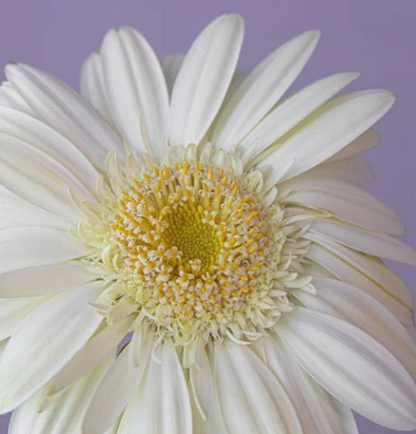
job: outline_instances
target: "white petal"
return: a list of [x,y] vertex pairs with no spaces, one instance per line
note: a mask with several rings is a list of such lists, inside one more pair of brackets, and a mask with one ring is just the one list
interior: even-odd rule
[[93,107],[112,125],[114,124],[109,104],[104,81],[104,77],[103,66],[101,56],[97,53],[92,53],[86,60],[83,65],[81,72],[80,88],[80,92],[83,97],[90,102]]
[[61,218],[55,214],[45,211],[10,192],[4,187],[0,185],[0,229],[10,229],[20,227],[41,227],[65,230],[69,228],[70,224],[66,220]]
[[373,231],[385,233],[392,235],[402,235],[404,232],[404,227],[399,217],[389,207],[361,188],[342,182],[333,180],[317,179],[305,178],[305,181],[301,177],[288,181],[279,185],[279,191],[281,195],[285,195],[284,202],[299,204],[306,207],[330,212],[340,219],[353,224]]
[[30,108],[25,101],[16,90],[9,82],[3,82],[0,87],[0,107],[6,107],[11,108],[33,116],[34,114]]
[[78,221],[79,217],[77,212],[71,201],[68,193],[69,189],[79,197],[86,199],[91,198],[90,194],[78,179],[66,168],[57,161],[44,152],[18,139],[0,132],[0,183],[10,191],[34,205],[61,217]]
[[29,314],[45,302],[48,298],[42,297],[28,298],[24,297],[23,298],[9,299],[0,299],[0,341],[10,337],[23,320]]
[[0,341],[0,361],[1,363],[2,356],[7,345],[9,340],[7,339]]
[[174,347],[168,343],[164,343],[161,353],[161,363],[150,360],[147,371],[139,388],[126,410],[122,418],[118,434],[130,434],[139,426],[143,433],[154,434],[167,434],[171,433],[192,434],[192,415],[189,395],[182,367]]
[[372,129],[369,129],[353,141],[340,151],[333,155],[333,156],[326,160],[327,163],[340,161],[355,156],[364,152],[372,149],[378,145],[380,138],[378,133]]
[[86,266],[79,262],[65,262],[61,263],[31,267],[13,271],[8,273],[0,274],[0,297],[31,297],[58,293],[77,288],[88,281],[93,279],[94,275],[87,271]]
[[164,57],[161,61],[162,70],[163,70],[168,90],[168,91],[171,96],[174,85],[177,76],[185,56],[184,54],[177,54],[175,55],[169,55]]
[[112,353],[116,350],[119,344],[127,333],[134,319],[130,317],[108,327],[95,336],[82,347],[60,371],[52,380],[47,392],[50,395],[58,394],[72,383],[83,377],[86,374],[94,369],[99,365]]
[[150,150],[157,156],[161,155],[163,145],[167,143],[168,125],[168,108],[169,102],[167,89],[160,63],[152,49],[143,36],[130,27],[123,27],[116,30],[110,30],[105,37],[100,51],[103,64],[104,80],[111,111],[114,122],[125,139],[132,147],[139,151],[146,151],[146,145],[150,145]]
[[325,235],[350,248],[372,255],[411,265],[416,266],[416,251],[409,246],[393,237],[387,235],[365,231],[349,226],[321,219],[322,220],[315,220],[312,224],[310,230],[317,233]]
[[209,419],[213,413],[215,401],[213,383],[213,374],[211,371],[211,365],[206,350],[203,346],[202,342],[199,342],[196,350],[198,354],[196,364],[193,364],[189,369],[190,381],[191,387],[197,408],[204,420]]
[[107,154],[115,149],[123,153],[124,149],[122,142],[116,134],[97,112],[69,87],[50,74],[22,64],[8,64],[5,71],[8,79],[40,119],[60,133],[80,149],[83,154],[87,156],[92,163],[98,167],[103,167]]
[[63,166],[74,176],[81,182],[83,187],[94,197],[98,174],[96,170],[85,156],[81,153],[77,147],[47,125],[31,116],[19,112],[11,109],[0,107],[0,132],[6,135],[17,139],[42,151],[47,154]]
[[[364,273],[360,271],[352,264],[347,262],[341,257],[319,246],[312,245],[308,250],[307,256],[325,269],[329,271],[331,275],[364,291],[377,300],[391,312],[405,325],[409,326],[413,325],[413,314],[411,306],[411,293],[403,287],[403,283],[399,283],[399,292],[395,285],[387,288],[374,281]],[[390,275],[390,273],[386,267],[384,271]],[[401,301],[400,296],[406,298]]]
[[302,34],[291,40],[279,48],[260,63],[245,79],[221,110],[217,124],[212,134],[211,141],[222,147],[229,147],[240,142],[267,113],[280,98],[297,77],[307,62],[315,48],[319,38],[319,32],[311,31]]
[[373,171],[370,164],[362,158],[358,157],[350,157],[352,158],[344,159],[339,161],[327,163],[327,162],[315,167],[298,177],[293,178],[294,180],[302,177],[302,179],[319,179],[332,180],[350,183],[354,185],[358,185],[371,182],[374,177]]
[[341,402],[374,422],[392,429],[403,430],[411,430],[416,428],[416,384],[398,360],[386,349],[370,336],[351,324],[334,317],[308,309],[298,308],[281,318],[276,328],[279,336],[304,369],[330,393]]
[[212,22],[198,37],[188,52],[183,61],[172,92],[170,127],[170,140],[173,145],[186,145],[193,143],[198,144],[208,129],[222,104],[236,67],[242,43],[244,31],[244,24],[242,18],[237,15],[224,15]]
[[87,408],[100,382],[111,364],[113,357],[109,358],[82,380],[76,383],[56,399],[54,403],[49,407],[41,412],[38,412],[44,398],[42,390],[28,400],[14,412],[10,423],[9,434],[81,434],[81,424]]
[[281,103],[262,120],[242,141],[241,145],[244,149],[244,158],[247,162],[253,157],[261,152],[293,128],[300,122],[315,110],[331,98],[343,88],[357,78],[359,74],[355,73],[341,73],[327,77],[316,82],[297,92]]
[[286,179],[296,176],[316,166],[331,157],[350,143],[374,124],[390,109],[394,102],[394,96],[390,93],[385,91],[371,90],[358,92],[339,97],[327,103],[305,120],[294,130],[281,139],[272,147],[270,155],[261,160],[266,164],[273,164],[277,161],[281,164],[294,158],[297,160],[286,175]]
[[149,334],[142,342],[140,365],[136,366],[130,365],[130,355],[129,347],[124,348],[107,374],[100,385],[97,391],[86,414],[83,426],[83,434],[91,434],[102,433],[114,423],[123,411],[136,391],[137,387],[140,383],[145,372],[153,345],[153,340]]
[[303,236],[309,240],[321,245],[338,256],[343,260],[371,279],[373,281],[383,287],[385,291],[394,297],[398,298],[402,303],[411,309],[413,304],[412,294],[402,280],[385,266],[381,261],[361,254],[345,247],[337,243],[326,236],[317,234],[308,233]]
[[352,412],[333,398],[312,379],[296,362],[286,350],[281,342],[274,338],[268,338],[264,340],[265,355],[267,364],[282,384],[287,392],[299,416],[304,433],[311,434],[359,434],[356,426]]
[[380,303],[359,289],[340,281],[323,277],[314,277],[313,284],[317,291],[316,295],[307,294],[305,291],[297,290],[293,292],[296,298],[302,302],[305,306],[340,318],[360,328],[371,336],[392,352],[414,378],[416,378],[416,345],[412,340],[399,320]]
[[54,264],[79,257],[85,253],[77,246],[76,241],[68,232],[54,229],[30,227],[28,228],[17,228],[0,230],[0,274],[5,273],[23,268]]
[[221,413],[229,433],[245,434],[259,432],[263,434],[274,434],[278,432],[296,434],[302,431],[296,412],[285,390],[272,373],[254,353],[251,349],[231,342],[226,342],[215,347],[215,367],[216,385]]
[[101,284],[92,284],[57,296],[42,305],[27,317],[12,336],[3,356],[0,368],[0,413],[5,413],[17,407],[54,376],[85,343],[95,331],[102,319],[88,303],[94,301],[101,291]]

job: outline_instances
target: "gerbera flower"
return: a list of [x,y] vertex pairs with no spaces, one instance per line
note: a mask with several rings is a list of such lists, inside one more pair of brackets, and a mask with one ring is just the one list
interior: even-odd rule
[[[319,32],[306,32],[276,50],[247,75],[235,71],[244,34],[242,18],[231,14],[214,20],[198,37],[185,56],[171,57],[160,62],[144,38],[130,27],[109,31],[100,50],[87,60],[82,71],[82,93],[86,101],[52,75],[19,63],[6,66],[7,81],[0,90],[0,199],[1,203],[0,328],[2,355],[0,370],[0,412],[13,411],[10,434],[134,434],[251,433],[325,434],[358,432],[350,408],[379,424],[402,431],[416,428],[416,347],[414,336],[411,292],[380,258],[416,265],[416,253],[397,239],[405,230],[396,214],[359,186],[371,179],[371,169],[358,154],[376,145],[378,136],[369,128],[393,106],[393,94],[381,90],[363,91],[331,99],[357,77],[356,73],[341,73],[319,80],[285,99],[281,99],[308,61],[318,41]],[[118,346],[130,331],[131,339]]]

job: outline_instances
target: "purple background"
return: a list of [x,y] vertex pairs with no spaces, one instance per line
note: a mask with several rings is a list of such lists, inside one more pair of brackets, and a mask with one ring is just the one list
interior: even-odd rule
[[[240,64],[244,68],[250,68],[285,40],[305,30],[317,28],[323,31],[321,42],[315,55],[293,88],[297,88],[311,81],[336,72],[347,71],[361,71],[362,77],[349,89],[384,88],[396,92],[398,100],[392,111],[380,123],[377,128],[382,134],[381,147],[367,155],[376,172],[376,181],[368,188],[401,215],[408,230],[405,240],[416,248],[416,172],[415,168],[416,104],[416,0],[275,0],[236,0],[232,1],[214,0],[203,2],[192,0],[74,0],[67,1],[51,0],[9,0],[2,2],[0,18],[0,64],[13,60],[25,62],[54,73],[77,89],[80,66],[89,53],[98,47],[103,36],[110,27],[128,24],[137,28],[147,37],[159,55],[184,51],[202,28],[217,15],[227,12],[239,12],[246,19],[246,36]],[[416,271],[410,267],[393,264],[392,268],[403,278],[416,294],[415,286]],[[393,432],[359,418],[359,425],[363,434],[380,434]],[[7,415],[0,419],[0,434],[7,433]]]

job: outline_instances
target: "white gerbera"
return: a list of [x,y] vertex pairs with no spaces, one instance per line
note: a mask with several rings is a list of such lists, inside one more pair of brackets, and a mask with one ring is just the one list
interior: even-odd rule
[[[350,434],[358,432],[350,408],[379,424],[398,430],[416,429],[416,345],[414,337],[411,294],[400,279],[385,267],[379,257],[416,265],[416,253],[396,238],[404,232],[398,216],[358,185],[371,180],[371,170],[358,154],[376,145],[378,136],[369,128],[391,108],[394,98],[390,92],[373,89],[330,99],[358,76],[354,73],[343,73],[324,78],[280,101],[311,55],[320,33],[306,32],[276,50],[248,75],[235,72],[243,37],[243,21],[236,15],[219,17],[202,32],[185,56],[168,57],[161,64],[144,38],[130,27],[109,31],[101,48],[88,59],[82,71],[82,93],[89,103],[51,75],[20,63],[6,66],[7,79],[0,91],[0,243],[0,344],[3,352],[0,367],[0,412],[14,411],[9,434],[214,434]],[[133,337],[118,351],[118,345],[130,331]]]

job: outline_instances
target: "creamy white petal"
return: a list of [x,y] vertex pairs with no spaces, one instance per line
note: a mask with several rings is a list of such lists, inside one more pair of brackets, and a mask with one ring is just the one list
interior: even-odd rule
[[[358,185],[371,182],[374,178],[374,174],[370,164],[365,159],[358,157],[352,157],[350,158],[328,163],[326,162],[317,166],[303,174],[298,177],[300,178],[305,179],[321,179],[330,182],[332,180],[350,183],[354,185]],[[299,178],[295,176],[294,180]]]
[[0,107],[6,107],[11,108],[33,116],[34,114],[30,107],[29,107],[25,101],[16,90],[9,82],[3,82],[0,87]]
[[319,244],[336,255],[376,283],[385,289],[385,291],[396,297],[405,305],[411,309],[413,305],[413,298],[410,291],[402,280],[385,266],[380,260],[359,253],[345,247],[337,243],[324,235],[308,233],[303,237],[318,244]]
[[291,353],[306,371],[330,393],[341,402],[374,422],[392,429],[403,430],[411,430],[416,428],[416,384],[399,361],[392,354],[373,338],[356,327],[335,317],[304,308],[298,308],[283,317],[276,327],[277,332]]
[[20,227],[40,227],[56,229],[68,229],[70,225],[68,221],[52,213],[45,211],[10,192],[4,187],[0,185],[0,229],[10,229]]
[[139,426],[143,433],[150,434],[168,434],[172,433],[193,434],[191,404],[183,370],[175,349],[170,343],[164,343],[161,352],[161,358],[160,363],[150,359],[147,371],[139,388],[126,410],[121,421],[118,434],[129,434]]
[[189,369],[190,382],[191,388],[197,408],[204,420],[208,419],[213,415],[215,399],[214,392],[213,375],[208,355],[204,347],[201,339],[196,348],[197,353],[196,358],[196,363],[192,365]]
[[99,53],[92,53],[86,60],[83,65],[81,70],[80,85],[80,93],[112,126],[114,123],[109,104],[104,81],[103,63]]
[[319,220],[314,220],[310,228],[311,231],[324,235],[348,247],[368,254],[403,263],[416,266],[416,253],[414,249],[397,239],[387,235],[361,230],[355,227],[341,224],[342,223],[321,219]]
[[152,49],[143,36],[130,27],[122,27],[117,30],[110,30],[104,39],[100,53],[103,64],[104,81],[107,95],[113,119],[115,124],[129,145],[139,151],[145,152],[146,149],[156,156],[161,156],[162,146],[167,143],[169,115],[169,101],[167,88],[162,69],[158,59]]
[[54,159],[80,181],[82,185],[90,194],[93,198],[98,177],[98,173],[89,160],[81,153],[77,147],[61,135],[45,124],[33,117],[8,108],[0,107],[0,132],[6,135],[17,139],[42,151]]
[[391,107],[394,102],[394,97],[390,92],[377,90],[362,91],[339,97],[327,103],[307,118],[295,129],[280,139],[271,149],[270,156],[267,152],[260,157],[264,164],[273,164],[277,161],[281,164],[294,158],[296,159],[295,163],[288,172],[285,178],[289,179],[314,167],[328,159],[346,146],[363,133],[382,117]]
[[219,146],[227,148],[240,142],[271,109],[297,77],[310,57],[316,46],[319,38],[319,32],[313,31],[301,34],[280,47],[260,63],[245,79],[235,91],[219,113],[219,117],[211,137],[211,141]]
[[177,54],[175,55],[169,55],[164,57],[161,61],[162,70],[163,70],[168,90],[169,94],[171,96],[174,85],[177,76],[185,56],[184,54]]
[[75,91],[52,75],[23,64],[8,64],[5,70],[8,79],[40,119],[60,133],[78,147],[83,154],[87,156],[92,163],[98,167],[103,167],[107,154],[115,149],[124,152],[123,143],[117,135],[96,111],[79,96]]
[[114,423],[126,407],[136,391],[146,370],[151,351],[153,347],[153,338],[148,334],[141,342],[140,361],[139,366],[132,366],[130,363],[130,351],[129,347],[124,348],[107,374],[100,385],[97,391],[86,414],[83,426],[83,434],[95,434],[102,433]]
[[88,303],[96,299],[101,291],[101,283],[86,286],[55,297],[28,315],[12,336],[3,356],[0,368],[0,413],[5,413],[15,408],[21,404],[54,376],[86,342],[94,332],[103,319]]
[[303,179],[300,177],[289,181],[279,185],[279,191],[284,202],[297,204],[311,208],[330,212],[340,219],[352,224],[374,231],[398,236],[404,234],[404,227],[398,215],[386,205],[366,191],[359,187],[348,184],[344,182],[334,180],[330,182],[318,179]]
[[69,233],[61,230],[35,227],[22,228],[4,229],[0,230],[0,274],[9,272],[24,268],[31,267],[54,264],[76,258],[84,254],[84,251],[77,246],[76,241]]
[[247,347],[230,342],[226,342],[215,347],[215,369],[216,385],[221,413],[229,433],[247,434],[257,432],[264,434],[274,434],[278,432],[294,434],[303,432],[295,410],[285,390],[265,364]]
[[174,145],[187,145],[191,143],[198,144],[208,129],[222,104],[236,67],[242,43],[244,31],[244,24],[242,18],[237,15],[224,15],[213,21],[198,37],[184,58],[173,89],[172,94],[170,117],[170,142]]
[[288,394],[298,414],[303,430],[304,434],[358,434],[358,430],[352,413],[348,408],[338,402],[316,383],[294,360],[280,341],[273,337],[267,337],[263,342],[267,364],[284,387]]
[[239,143],[243,147],[244,159],[247,163],[253,157],[261,152],[297,125],[304,119],[323,104],[358,77],[359,74],[348,72],[333,75],[315,82],[286,99],[274,109]]
[[[413,314],[410,302],[411,298],[411,291],[404,292],[401,284],[401,292],[398,292],[395,286],[387,288],[375,282],[370,278],[340,257],[325,249],[316,245],[312,245],[308,250],[307,257],[311,259],[322,267],[330,272],[332,277],[335,277],[358,288],[363,290],[381,303],[401,321],[405,326],[413,326]],[[401,300],[398,296],[406,296],[405,300]]]
[[380,140],[379,134],[373,129],[369,129],[353,141],[340,151],[333,155],[333,156],[326,160],[327,163],[339,161],[355,156],[364,152],[372,149],[378,145]]
[[9,430],[9,434],[81,434],[81,424],[87,408],[100,382],[107,371],[113,360],[113,357],[109,357],[103,363],[83,379],[75,384],[62,394],[47,408],[40,412],[39,409],[42,405],[44,397],[42,390],[28,400],[12,414]]
[[9,339],[5,339],[0,342],[0,361],[1,363],[2,356],[6,347],[8,343]]
[[57,161],[44,152],[18,139],[0,132],[0,183],[11,192],[31,203],[45,210],[58,215],[62,218],[71,219],[77,222],[78,214],[70,199],[68,191],[72,191],[79,197],[85,199],[92,198],[90,194],[77,177]]
[[293,293],[306,307],[336,316],[347,321],[363,330],[392,352],[414,378],[416,378],[416,345],[410,337],[398,319],[379,302],[359,289],[340,281],[323,277],[314,277],[313,283],[318,292],[315,296],[296,289]]
[[47,389],[48,395],[58,394],[72,383],[83,377],[86,374],[94,369],[104,361],[111,353],[115,352],[119,344],[126,335],[134,319],[128,316],[128,318],[109,326],[95,336],[82,347],[60,371],[52,380]]
[[10,299],[0,299],[0,340],[3,340],[11,336],[23,320],[28,315],[45,302],[48,298],[42,297],[29,298],[23,297],[22,298]]
[[57,293],[66,291],[70,289],[74,289],[93,279],[94,275],[89,272],[84,264],[76,261],[67,262],[37,266],[16,270],[8,273],[0,274],[0,297],[32,297]]

